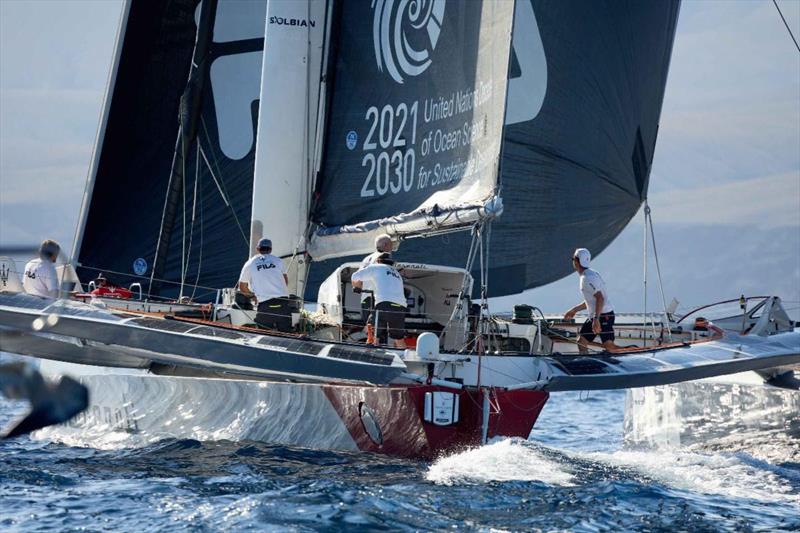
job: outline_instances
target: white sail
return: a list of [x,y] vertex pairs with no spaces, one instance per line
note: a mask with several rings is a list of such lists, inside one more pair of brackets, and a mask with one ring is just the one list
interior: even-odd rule
[[[298,250],[302,251],[307,224],[311,181],[313,175],[314,145],[316,135],[321,66],[326,22],[326,2],[322,0],[295,1],[291,0],[270,0],[267,7],[264,55],[262,70],[251,225],[251,254],[260,238],[269,237],[273,244],[273,254],[284,257],[293,256]],[[295,271],[291,285],[296,285],[299,276]]]

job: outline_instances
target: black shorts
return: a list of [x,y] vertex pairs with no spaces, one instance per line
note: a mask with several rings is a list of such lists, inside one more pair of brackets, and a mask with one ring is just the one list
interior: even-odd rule
[[277,329],[278,331],[287,332],[292,331],[292,308],[288,298],[276,298],[265,301],[258,304],[255,321],[258,325],[266,328]]
[[388,330],[388,337],[395,340],[403,339],[405,336],[405,317],[407,312],[407,308],[401,305],[384,301],[377,304],[374,311],[377,315],[378,324],[375,324],[375,314],[370,315],[369,323],[376,325],[376,336],[378,336],[384,331]]
[[[615,339],[613,326],[615,321],[615,315],[613,311],[608,313],[603,313],[598,316],[601,327],[600,338],[601,342],[612,341]],[[598,336],[592,331],[592,319],[587,319],[582,326],[580,330],[580,335],[588,341],[591,342]]]
[[361,302],[361,306],[362,320],[365,324],[368,323],[371,312],[373,305],[373,296],[369,296]]

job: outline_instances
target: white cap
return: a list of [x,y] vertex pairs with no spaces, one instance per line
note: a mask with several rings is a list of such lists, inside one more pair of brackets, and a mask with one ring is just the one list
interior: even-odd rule
[[578,258],[579,263],[582,268],[589,268],[591,259],[591,254],[588,249],[584,248],[579,248],[574,251],[573,258]]
[[391,237],[387,234],[379,234],[375,239],[374,243],[376,250],[377,250],[381,243],[388,241],[390,244],[391,242]]

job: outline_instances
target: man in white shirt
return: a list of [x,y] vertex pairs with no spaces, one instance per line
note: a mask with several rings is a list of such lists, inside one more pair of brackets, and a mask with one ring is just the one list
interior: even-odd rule
[[[381,254],[393,252],[393,243],[389,234],[381,234],[376,237],[374,242],[376,251],[367,256],[363,259],[359,268],[361,269],[365,268],[374,262]],[[362,318],[363,322],[368,322],[368,318],[373,307],[374,303],[372,295],[368,292],[363,292],[361,296]]]
[[58,297],[59,289],[58,276],[54,265],[60,251],[60,247],[58,243],[52,240],[44,240],[41,245],[39,253],[40,257],[32,260],[26,264],[24,271],[23,282],[23,288],[27,293],[43,297],[54,298]]
[[580,248],[575,251],[572,259],[574,269],[580,274],[580,290],[585,300],[573,307],[565,313],[564,320],[571,320],[577,312],[586,309],[589,316],[581,328],[578,343],[580,353],[588,353],[588,343],[593,341],[598,334],[603,346],[606,351],[614,351],[618,348],[614,342],[614,328],[615,316],[613,307],[608,296],[605,284],[599,273],[590,268],[591,255],[588,249]]
[[380,338],[380,331],[388,329],[388,337],[392,340],[395,347],[402,349],[406,348],[405,339],[405,316],[407,312],[402,275],[391,265],[395,264],[388,253],[383,253],[376,258],[374,262],[352,274],[351,279],[352,284],[355,289],[368,289],[372,291],[376,302],[374,314],[369,317],[369,323],[375,322],[375,339]]
[[264,327],[277,329],[281,331],[292,331],[291,308],[289,304],[288,281],[282,260],[278,257],[271,255],[272,244],[270,239],[264,238],[258,242],[258,254],[249,259],[243,266],[238,283],[239,290],[246,295],[255,297],[258,304],[257,308],[256,323]]

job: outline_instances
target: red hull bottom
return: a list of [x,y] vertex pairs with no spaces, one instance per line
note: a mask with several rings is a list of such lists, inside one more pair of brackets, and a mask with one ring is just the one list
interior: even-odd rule
[[[489,394],[489,418],[487,438],[502,436],[527,438],[550,394],[541,391],[467,390],[455,390],[434,386],[421,385],[409,387],[353,387],[325,386],[324,393],[341,419],[359,450],[409,458],[432,459],[445,454],[480,445],[482,440],[483,424],[484,394]],[[450,425],[439,425],[426,421],[424,416],[426,392],[438,392],[456,393],[459,398],[458,421]]]

